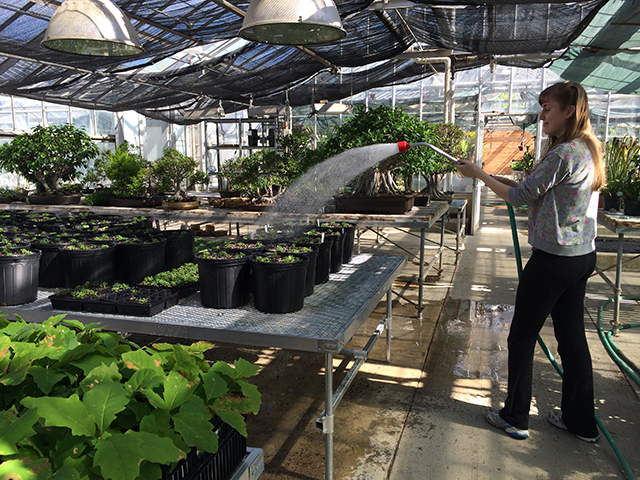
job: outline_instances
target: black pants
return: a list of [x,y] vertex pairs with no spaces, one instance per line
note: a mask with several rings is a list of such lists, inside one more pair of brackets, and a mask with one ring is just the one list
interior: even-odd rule
[[569,431],[581,436],[596,437],[598,433],[594,417],[594,397],[592,364],[584,327],[584,300],[587,280],[595,268],[596,252],[576,257],[563,257],[550,254],[535,249],[522,274],[517,292],[514,316],[508,338],[508,395],[500,415],[507,422],[520,429],[528,429],[530,404],[532,393],[533,359],[537,336],[550,313],[564,372],[562,383],[562,408],[564,422]]

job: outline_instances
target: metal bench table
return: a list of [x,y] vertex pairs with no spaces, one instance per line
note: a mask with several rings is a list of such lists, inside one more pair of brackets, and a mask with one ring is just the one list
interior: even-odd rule
[[[251,305],[229,310],[208,309],[201,306],[199,292],[187,298],[179,304],[151,317],[135,317],[77,312],[67,312],[69,317],[85,322],[98,322],[109,330],[247,345],[288,349],[323,353],[325,357],[325,411],[316,422],[325,437],[325,479],[333,479],[333,451],[334,411],[379,337],[386,329],[387,361],[390,361],[392,307],[391,286],[406,264],[406,256],[360,254],[356,256],[337,273],[331,274],[329,282],[317,286],[314,294],[306,298],[304,308],[297,312],[286,314],[268,314],[259,312]],[[48,296],[52,291],[41,289],[35,302],[14,307],[3,307],[9,316],[16,314],[28,321],[41,322],[54,315],[66,312],[52,309]],[[362,325],[385,295],[387,303],[386,317],[382,319],[363,350],[347,351],[342,349]],[[357,359],[334,394],[333,376],[333,356],[342,353],[353,353]]]

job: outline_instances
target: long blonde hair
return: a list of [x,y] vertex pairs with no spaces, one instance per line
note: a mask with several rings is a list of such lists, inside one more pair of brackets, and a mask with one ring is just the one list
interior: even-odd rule
[[594,175],[592,189],[597,192],[604,184],[606,177],[603,158],[602,145],[594,133],[590,122],[589,113],[588,98],[585,90],[578,82],[566,81],[549,86],[539,94],[539,104],[541,105],[550,99],[556,100],[564,111],[570,106],[575,106],[575,113],[566,120],[566,127],[564,132],[560,137],[551,136],[545,154],[556,145],[580,138],[584,140],[592,156],[594,167]]

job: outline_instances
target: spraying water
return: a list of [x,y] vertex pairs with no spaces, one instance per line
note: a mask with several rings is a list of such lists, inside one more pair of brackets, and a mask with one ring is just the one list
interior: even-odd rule
[[279,198],[269,214],[263,217],[265,222],[270,223],[277,220],[278,213],[297,213],[320,214],[325,206],[339,190],[368,169],[387,158],[400,153],[399,147],[397,143],[379,144],[351,149],[334,156],[313,167],[293,183]]

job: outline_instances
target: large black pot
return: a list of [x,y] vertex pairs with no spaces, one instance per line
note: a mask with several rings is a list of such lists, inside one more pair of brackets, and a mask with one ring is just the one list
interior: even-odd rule
[[99,248],[88,250],[71,250],[63,249],[62,261],[64,265],[64,280],[65,287],[70,288],[89,282],[98,284],[105,282],[110,283],[114,281],[115,277],[115,244],[109,244],[104,248]]
[[63,258],[62,248],[64,244],[39,244],[34,242],[31,247],[42,252],[39,262],[39,267],[38,286],[45,288],[52,288],[65,286]]
[[165,270],[165,255],[166,239],[161,237],[156,238],[136,239],[140,242],[132,243],[121,242],[117,244],[115,256],[117,268],[116,277],[120,282],[132,285],[142,282],[145,277],[154,275]]
[[185,264],[193,262],[195,248],[194,244],[195,232],[191,230],[175,230],[171,231],[165,231],[161,233],[162,237],[166,238],[165,259],[165,270],[172,270]]
[[31,254],[0,256],[0,305],[17,305],[35,301],[37,297],[39,264],[41,252],[33,249]]
[[251,286],[251,270],[248,262],[249,256],[225,259],[209,259],[196,256],[195,260],[198,266],[200,287],[201,302],[204,307],[223,309],[239,307],[247,304],[250,300]]
[[255,255],[250,258],[253,297],[255,309],[267,313],[288,313],[300,310],[304,307],[306,271],[309,259],[305,257],[298,257],[299,261],[292,263],[264,263],[257,260]]

